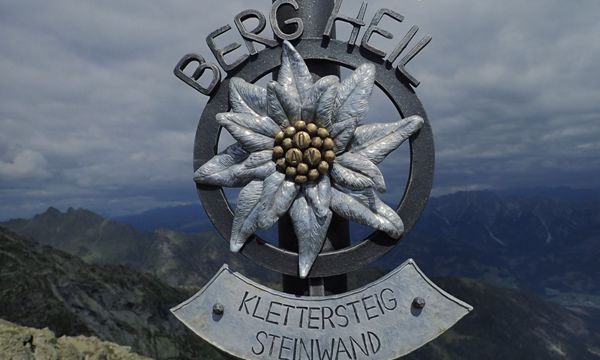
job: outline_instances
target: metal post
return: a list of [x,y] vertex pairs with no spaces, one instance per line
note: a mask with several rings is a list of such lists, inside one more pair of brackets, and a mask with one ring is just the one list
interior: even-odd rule
[[[303,37],[321,38],[323,34],[327,21],[334,8],[334,0],[297,0],[299,7],[297,11],[291,6],[282,6],[279,11],[277,21],[284,32],[293,32],[295,25],[284,25],[284,21],[291,18],[301,18],[304,25]],[[283,275],[283,290],[288,293],[299,295],[307,294],[314,296],[329,294],[338,294],[347,291],[347,279],[346,274],[324,278],[314,278],[306,280],[291,276]],[[350,246],[349,227],[348,221],[334,214],[327,236],[324,247],[325,252]],[[279,247],[292,251],[298,252],[298,244],[290,218],[286,215],[279,220]],[[340,75],[339,66],[327,63],[308,63],[309,68],[315,78],[330,75]],[[332,38],[335,38],[335,28],[332,33]]]

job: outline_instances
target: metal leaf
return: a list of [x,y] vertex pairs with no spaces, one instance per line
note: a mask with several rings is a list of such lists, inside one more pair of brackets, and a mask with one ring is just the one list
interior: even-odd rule
[[369,187],[372,187],[381,192],[386,192],[386,187],[383,175],[376,165],[362,155],[351,153],[345,153],[336,158],[332,168],[331,175],[335,183],[352,190],[362,190]]
[[368,188],[363,190],[355,191],[350,190],[350,189],[339,186],[333,185],[336,189],[344,193],[349,194],[364,205],[368,207],[373,211],[376,211],[376,201],[375,199],[377,196],[373,188]]
[[195,172],[194,181],[200,184],[233,187],[238,187],[243,186],[255,179],[264,179],[275,171],[275,165],[272,159],[272,150],[265,150],[249,154],[237,143],[230,146],[222,152],[211,159],[203,165]]
[[298,241],[299,253],[299,274],[301,278],[306,278],[308,275],[312,266],[318,255],[321,252],[332,216],[331,210],[327,209],[324,217],[317,216],[314,208],[310,206],[304,194],[300,194],[293,203],[290,209],[290,214]]
[[238,142],[229,146],[223,151],[212,158],[198,169],[195,176],[200,176],[203,178],[208,176],[214,172],[220,172],[244,161],[249,155],[249,154]]
[[396,227],[397,232],[402,233],[404,232],[404,224],[397,212],[382,201],[372,187],[361,191],[349,191],[346,189],[338,188],[338,190],[349,195],[371,209],[375,213],[386,218],[391,223]]
[[333,181],[342,187],[347,188],[353,190],[362,190],[373,186],[374,182],[369,177],[353,171],[344,167],[336,162],[334,162],[330,173]]
[[259,212],[258,225],[260,229],[268,229],[274,224],[287,212],[295,198],[299,190],[299,185],[285,179],[285,175],[279,172],[275,172],[264,180],[264,189],[262,198],[258,207]]
[[318,183],[309,183],[305,188],[306,199],[307,199],[309,206],[311,206],[317,216],[323,218],[327,216],[331,198],[331,189],[330,180],[328,176],[324,175]]
[[[339,82],[339,77],[331,75],[319,79],[310,90],[307,98],[302,107],[302,120],[309,122],[314,120],[317,124],[331,130],[331,119],[333,112],[334,103]],[[315,114],[319,115],[315,118]]]
[[394,225],[399,236],[404,233],[404,224],[401,218],[397,212],[386,204],[373,192],[374,197],[375,201],[375,212],[379,215],[384,217]]
[[299,98],[285,89],[282,85],[272,80],[267,86],[267,111],[269,116],[281,127],[285,127],[301,118],[301,107]]
[[278,82],[282,85],[293,95],[298,94],[301,103],[305,102],[308,96],[309,91],[313,84],[312,79],[312,75],[300,54],[296,50],[288,41],[283,41],[282,62],[278,77]]
[[246,113],[263,116],[267,115],[266,89],[262,87],[249,83],[240,78],[235,77],[230,80],[229,87],[230,104],[233,112],[240,113]]
[[335,102],[333,123],[331,133],[334,138],[335,144],[335,151],[338,153],[344,151],[354,132],[359,122],[362,121],[368,110],[368,101],[373,89],[375,73],[375,66],[372,64],[363,64],[354,71],[351,76],[342,81],[338,88],[338,91]]
[[332,129],[332,117],[334,108],[334,104],[337,92],[338,86],[336,85],[332,85],[327,89],[319,99],[316,105],[315,123],[320,126],[328,129]]
[[357,128],[349,148],[352,153],[361,154],[376,164],[380,163],[387,155],[397,148],[407,139],[416,132],[423,126],[424,122],[423,118],[417,115],[415,115],[396,122],[364,125]]
[[263,190],[263,181],[252,181],[241,190],[238,198],[233,221],[230,242],[230,250],[237,253],[244,245],[248,237],[254,233],[258,226],[258,212],[256,209],[261,197]]
[[331,209],[337,214],[345,218],[360,224],[366,225],[385,232],[390,236],[394,238],[398,238],[402,235],[402,231],[398,224],[392,222],[399,220],[392,217],[392,220],[388,219],[390,215],[389,210],[384,207],[388,206],[382,203],[377,203],[375,211],[370,207],[350,194],[332,188]]
[[244,113],[226,112],[228,113],[223,113],[217,114],[217,119],[220,123],[222,121],[231,122],[237,125],[248,129],[259,134],[273,138],[280,130],[279,126],[270,118],[267,116],[260,116]]
[[[242,146],[247,152],[254,152],[273,148],[274,136],[280,129],[269,117],[258,117],[247,114],[225,113],[218,113],[216,118],[220,125],[226,128],[229,132]],[[245,120],[241,117],[247,117]]]

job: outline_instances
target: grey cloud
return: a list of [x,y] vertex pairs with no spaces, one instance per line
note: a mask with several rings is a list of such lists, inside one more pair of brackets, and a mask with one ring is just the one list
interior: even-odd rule
[[15,155],[13,160],[8,162],[0,161],[0,177],[10,179],[23,179],[25,180],[29,178],[47,178],[49,174],[46,168],[47,162],[43,155],[37,152],[29,150],[25,150]]
[[592,59],[600,56],[600,48],[595,40],[600,32],[596,17],[600,7],[597,2],[585,1],[576,4],[557,1],[503,2],[483,2],[451,1],[435,2],[447,14],[445,18],[433,17],[430,24],[437,35],[431,48],[442,42],[445,51],[437,56],[423,56],[417,65],[424,78],[422,97],[428,108],[437,137],[438,161],[437,191],[442,192],[444,187],[453,190],[461,186],[499,187],[553,185],[596,186],[594,178],[599,172],[598,152],[593,145],[583,150],[578,144],[597,144],[600,137],[600,106],[597,101],[600,89],[595,80],[600,77],[600,65]]

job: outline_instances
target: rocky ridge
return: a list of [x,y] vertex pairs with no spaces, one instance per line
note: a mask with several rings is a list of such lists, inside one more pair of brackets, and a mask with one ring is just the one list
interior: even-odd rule
[[74,337],[62,336],[57,338],[53,332],[47,328],[38,329],[20,326],[0,319],[0,360],[84,360],[149,360],[151,359],[131,352],[130,348],[101,340],[95,337],[78,336]]

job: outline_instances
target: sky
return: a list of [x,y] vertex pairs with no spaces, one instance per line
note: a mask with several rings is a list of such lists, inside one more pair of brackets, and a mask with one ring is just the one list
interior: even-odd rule
[[[151,208],[197,202],[193,180],[192,151],[197,122],[207,99],[172,75],[172,68],[185,53],[196,52],[211,61],[215,61],[204,40],[207,34],[232,21],[237,12],[250,8],[269,14],[270,1],[90,0],[16,1],[0,0],[0,213],[0,219],[29,216],[49,208],[83,207],[114,216],[138,212]],[[375,43],[389,53],[413,24],[421,27],[418,36],[432,34],[432,43],[407,66],[421,82],[416,92],[426,108],[434,132],[436,148],[436,173],[433,195],[465,190],[548,186],[597,187],[600,169],[600,3],[596,0],[502,0],[407,0],[401,1],[370,1],[366,16],[368,23],[377,9],[388,7],[406,16],[403,24],[384,19],[380,25],[394,34],[394,39],[375,38]],[[385,200],[391,201],[402,192],[409,151],[405,147],[382,164],[385,176],[395,182]],[[380,92],[374,92],[368,121],[394,121],[398,116]],[[344,0],[343,14],[356,15],[361,2],[355,0]],[[220,40],[242,41],[233,30]],[[339,24],[339,38],[347,38],[349,28]]]

